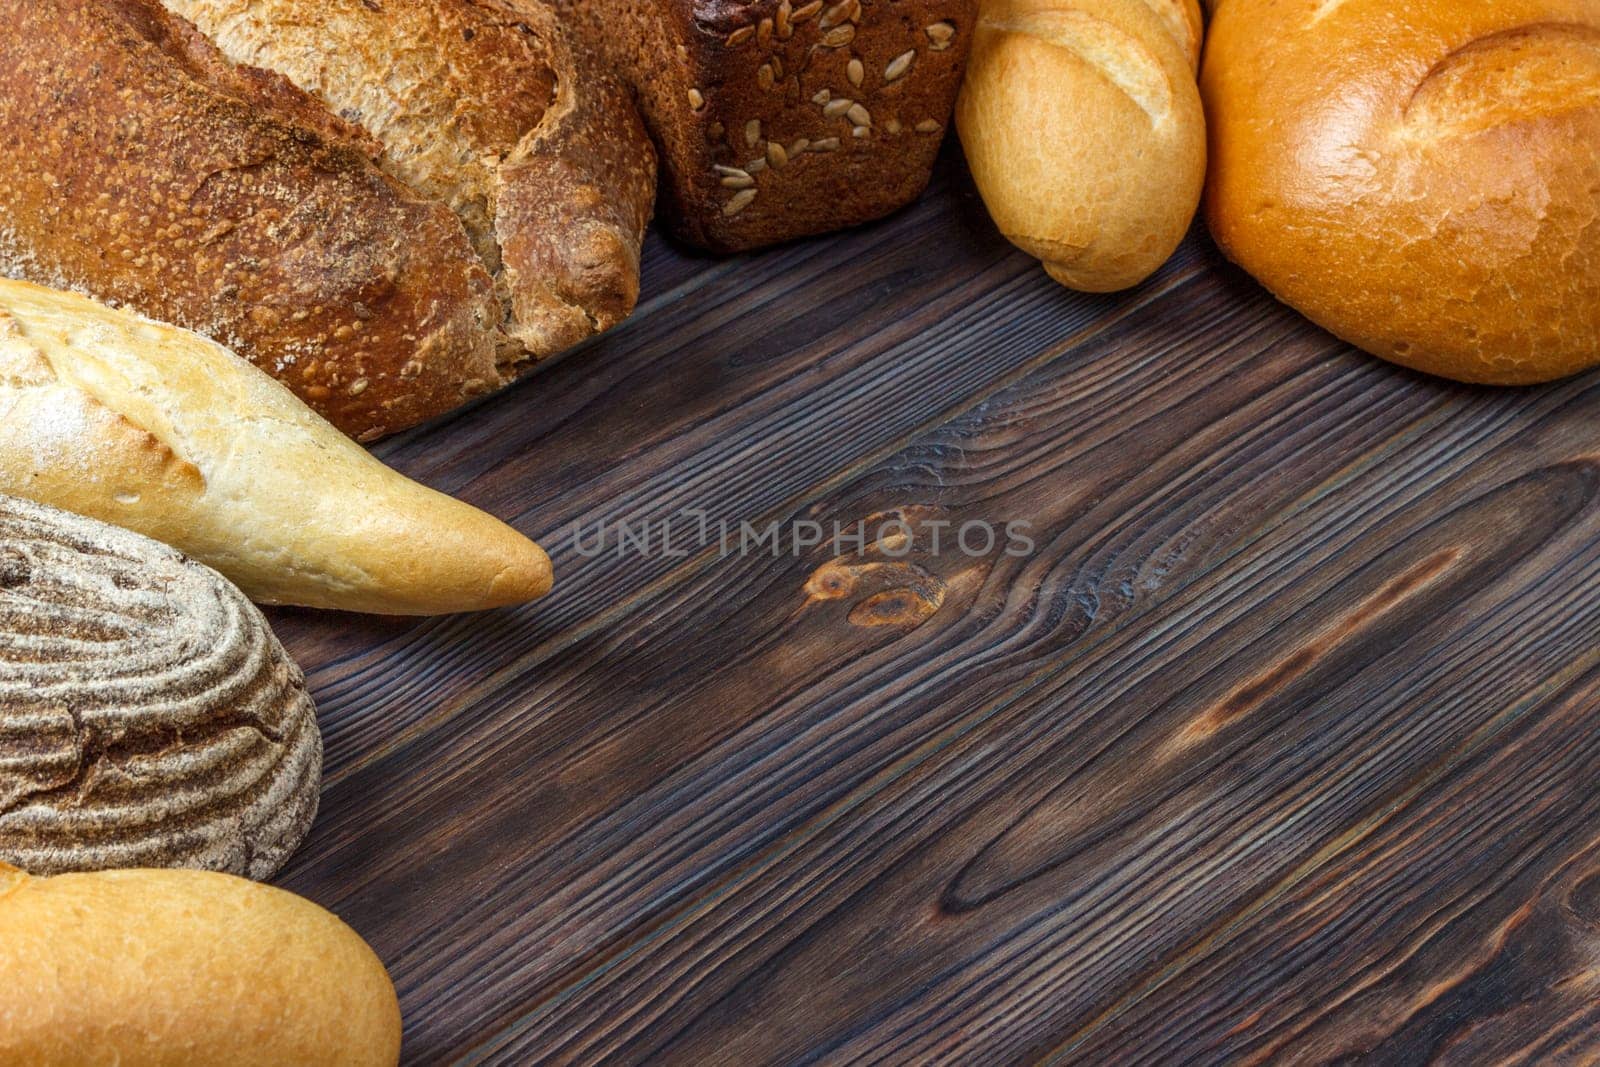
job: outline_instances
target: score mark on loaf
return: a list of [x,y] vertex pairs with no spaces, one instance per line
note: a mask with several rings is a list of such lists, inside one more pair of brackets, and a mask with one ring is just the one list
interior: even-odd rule
[[40,875],[115,867],[197,867],[265,879],[275,873],[304,837],[317,809],[323,747],[304,680],[256,608],[222,577],[156,542],[108,525],[0,495],[0,860]]
[[974,181],[999,230],[1015,245],[1041,260],[1050,276],[1070,288],[1101,293],[1140,284],[1168,260],[1188,230],[1200,201],[1206,166],[1206,124],[1195,74],[1203,28],[1196,0],[983,0],[968,72],[957,107],[957,123]]

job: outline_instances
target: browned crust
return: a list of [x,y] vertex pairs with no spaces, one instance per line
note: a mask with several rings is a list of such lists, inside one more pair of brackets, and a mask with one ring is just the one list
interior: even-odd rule
[[504,307],[502,358],[511,370],[581,341],[627,316],[637,301],[640,245],[653,207],[656,157],[631,99],[604,67],[579,54],[549,9],[536,5],[517,7],[507,0],[387,0],[382,4],[327,4],[320,0],[163,0],[168,9],[192,21],[232,62],[271,68],[356,126],[377,145],[377,162],[393,179],[454,208],[494,279]]
[[955,100],[976,15],[976,0],[827,0],[820,4],[795,0],[562,0],[630,78],[663,156],[663,218],[679,237],[716,251],[733,252],[862,223],[886,215],[916,198],[925,187]]
[[495,362],[494,328],[499,317],[490,279],[453,214],[443,205],[418,199],[373,164],[374,144],[279,77],[231,67],[203,38],[150,0],[0,0],[8,32],[0,37],[0,137],[26,147],[0,156],[0,267],[22,277],[83,290],[216,337],[279,378],[342,430],[366,440],[416,424],[504,382]]
[[500,169],[496,227],[512,311],[509,332],[533,353],[558,351],[619,323],[631,313],[638,299],[641,247],[654,206],[657,157],[630,96],[619,83],[575,57],[559,82],[555,102],[539,127]]
[[372,949],[334,915],[290,893],[213,872],[142,869],[21,878],[0,870],[0,1055],[0,1063],[47,1067],[88,1064],[148,1065],[213,1064],[234,1067],[393,1067],[400,1062],[402,1022],[393,986]]

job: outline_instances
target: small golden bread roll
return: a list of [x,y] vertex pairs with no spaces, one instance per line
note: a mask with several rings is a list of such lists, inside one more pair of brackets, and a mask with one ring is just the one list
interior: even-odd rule
[[1217,5],[1202,80],[1212,134],[1212,169],[1207,205],[1209,225],[1222,249],[1282,300],[1341,338],[1395,363],[1465,382],[1516,385],[1557,379],[1600,363],[1600,0],[1223,0]]
[[389,470],[262,372],[208,339],[71,294],[0,279],[0,491],[123,526],[177,548],[225,575],[257,602],[406,615],[441,614],[510,605],[542,596],[551,586],[550,560],[540,547],[495,518]]
[[186,1067],[227,1064],[231,1067],[390,1067],[398,1062],[401,1039],[400,1011],[391,980],[373,951],[336,916],[292,894],[224,874],[179,870],[129,870],[32,878],[13,867],[0,868],[0,1063],[50,1067],[114,1064],[120,1067]]
[[1196,0],[982,0],[965,83],[957,105],[957,126],[976,185],[1001,232],[1018,247],[1041,260],[1051,276],[1069,288],[1099,292],[1123,289],[1143,281],[1168,259],[1189,228],[1199,203],[1206,167],[1205,119],[1194,77],[1203,26]]

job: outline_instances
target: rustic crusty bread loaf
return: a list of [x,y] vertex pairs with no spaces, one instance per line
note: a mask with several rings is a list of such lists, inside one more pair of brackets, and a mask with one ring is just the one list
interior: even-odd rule
[[883,216],[913,200],[925,186],[955,99],[973,23],[974,0],[556,0],[578,18],[632,80],[663,159],[663,218],[680,237],[707,248],[728,253],[848,226]]
[[542,595],[550,586],[549,559],[536,544],[484,513],[411,481],[384,466],[309,410],[288,391],[212,341],[65,293],[0,279],[0,491],[47,503],[139,531],[176,547],[223,573],[257,601],[401,614],[446,613],[517,603]]
[[382,144],[379,165],[426,197],[447,202],[462,220],[507,307],[505,331],[520,347],[512,360],[557,352],[628,316],[638,296],[640,250],[655,192],[654,152],[629,95],[617,80],[573,48],[549,9],[531,4],[515,10],[504,0],[386,0],[382,3],[330,3],[325,0],[161,0],[167,9],[193,22],[231,61],[280,73]]
[[290,893],[221,874],[178,870],[128,870],[34,878],[0,864],[0,1045],[0,1063],[44,1067],[115,1064],[119,1067],[283,1067],[392,1067],[400,1058],[401,1022],[393,985],[373,951],[336,916]]
[[492,0],[309,4],[271,26],[294,41],[283,51],[250,45],[252,11],[237,11],[223,38],[261,61],[276,58],[326,95],[339,114],[277,73],[231,63],[204,35],[153,0],[0,0],[0,133],[12,149],[0,156],[0,271],[47,284],[76,288],[218,338],[281,380],[344,431],[365,440],[402,429],[506,383],[529,362],[616,320],[631,307],[637,284],[637,250],[650,199],[651,155],[642,129],[603,77],[588,85],[548,20],[510,14]]
[[1194,71],[1198,62],[1202,20],[1195,0],[982,0],[967,75],[957,106],[958,129],[977,187],[1002,233],[1024,250],[1042,260],[1050,275],[1071,288],[1094,291],[1120,290],[1144,280],[1169,258],[1194,219],[1205,177],[1205,123]]
[[0,268],[29,280],[79,288],[220,339],[286,382],[340,428],[364,439],[399,430],[496,387],[506,376],[496,357],[493,328],[500,315],[491,280],[449,207],[416,196],[382,173],[372,159],[377,146],[278,78],[227,64],[190,26],[170,17],[152,0],[0,0],[0,133],[12,150],[0,154]]
[[1399,364],[1473,383],[1522,384],[1557,378],[1600,363],[1600,3],[1595,0],[1436,0],[1399,4],[1378,0],[1225,0],[1217,5],[1203,75],[1214,152],[1206,213],[1222,249],[1285,301],[1347,341]]
[[116,867],[196,867],[261,878],[271,877],[303,840],[317,808],[322,752],[315,713],[303,679],[256,608],[219,575],[159,543],[103,523],[0,495],[0,859],[41,875]]

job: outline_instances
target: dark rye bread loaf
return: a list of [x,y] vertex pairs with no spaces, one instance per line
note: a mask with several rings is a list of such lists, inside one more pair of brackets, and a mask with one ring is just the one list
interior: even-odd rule
[[679,237],[717,252],[737,251],[867,222],[907,204],[923,191],[952,111],[976,14],[976,0],[558,0],[633,82],[662,158],[662,216]]
[[596,74],[593,85],[549,17],[516,14],[494,0],[178,5],[228,22],[225,50],[155,0],[0,0],[0,132],[10,149],[0,156],[0,273],[90,294],[211,336],[280,379],[340,429],[365,441],[403,429],[507,383],[533,362],[617,321],[631,309],[637,291],[638,251],[653,192],[653,158],[646,134],[618,87]]
[[304,680],[255,608],[223,578],[157,542],[92,520],[0,495],[0,860],[39,875],[117,867],[194,867],[264,879],[277,871],[306,835],[317,808],[322,744]]

